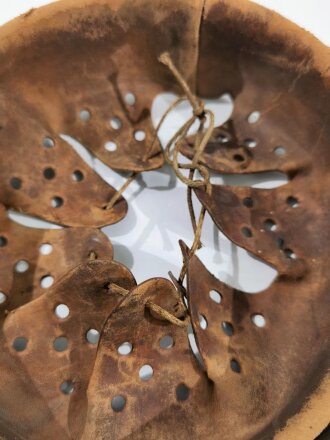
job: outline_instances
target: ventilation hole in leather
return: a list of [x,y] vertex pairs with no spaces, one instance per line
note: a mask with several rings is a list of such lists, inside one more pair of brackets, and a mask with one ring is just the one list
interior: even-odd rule
[[74,385],[72,381],[73,380],[66,380],[60,385],[60,389],[63,394],[68,395],[72,394],[74,390]]
[[277,240],[277,245],[279,249],[283,249],[284,245],[284,239],[279,237]]
[[209,293],[210,298],[215,302],[215,303],[220,304],[222,300],[222,298],[220,294],[220,293],[215,290],[210,290]]
[[23,260],[19,260],[16,264],[15,267],[15,271],[18,273],[24,273],[28,271],[29,267],[29,263],[27,261]]
[[130,92],[125,95],[125,103],[130,106],[131,106],[135,105],[136,101],[136,98],[134,94]]
[[84,180],[84,176],[82,172],[79,170],[75,170],[72,175],[72,179],[76,182],[80,182]]
[[39,250],[40,254],[45,256],[50,255],[53,251],[53,246],[51,244],[47,243],[44,243],[40,245]]
[[18,190],[22,187],[22,180],[20,178],[14,177],[10,180],[10,184],[13,189]]
[[251,229],[247,227],[243,227],[241,230],[242,235],[247,238],[251,238],[253,235]]
[[229,136],[221,133],[220,134],[216,136],[215,140],[221,143],[225,143],[229,142],[230,139]]
[[88,122],[91,118],[91,114],[89,110],[85,109],[83,109],[82,111],[81,109],[79,116],[81,121],[86,122]]
[[141,367],[139,371],[139,376],[142,381],[149,381],[153,376],[153,369],[151,366],[146,364]]
[[51,199],[51,207],[54,208],[61,208],[59,207],[63,206],[64,202],[62,198],[58,196],[56,196]]
[[164,336],[160,339],[159,344],[162,349],[169,349],[173,347],[174,345],[174,340],[171,336],[167,335],[165,336]]
[[106,142],[104,146],[105,149],[110,152],[113,152],[117,150],[117,144],[115,142],[109,141],[110,142]]
[[241,371],[241,367],[239,363],[236,359],[232,359],[230,362],[230,364],[232,371],[236,373],[240,373]]
[[118,130],[122,127],[122,123],[120,119],[117,117],[115,117],[110,120],[110,125],[114,130]]
[[52,286],[54,282],[54,278],[50,275],[45,275],[47,276],[42,277],[40,281],[40,284],[41,288],[46,289]]
[[121,395],[114,396],[111,402],[111,407],[115,412],[119,412],[123,411],[126,405],[126,399],[125,397]]
[[283,146],[279,146],[275,148],[274,149],[273,151],[275,155],[280,157],[281,156],[285,155],[286,151],[286,150]]
[[70,312],[70,311],[69,307],[65,304],[60,304],[56,306],[55,310],[55,314],[57,318],[61,319],[65,319],[69,316]]
[[8,242],[6,238],[4,236],[0,236],[0,247],[4,247],[6,246]]
[[89,343],[93,345],[94,345],[98,344],[100,337],[100,332],[95,329],[89,329],[86,334],[86,338]]
[[7,296],[4,292],[0,291],[0,305],[3,305],[7,300]]
[[244,145],[251,149],[256,147],[257,145],[257,141],[253,139],[245,139],[244,141]]
[[46,148],[52,148],[56,145],[55,144],[54,140],[50,137],[45,137],[43,140],[43,146]]
[[24,337],[17,337],[13,342],[13,347],[16,351],[17,352],[22,352],[26,350],[28,343],[28,339]]
[[224,333],[228,336],[232,336],[234,333],[234,329],[231,323],[226,321],[224,321],[221,323],[221,327]]
[[266,219],[264,222],[264,228],[266,231],[273,232],[277,230],[277,226],[274,220],[270,219]]
[[146,135],[145,131],[141,130],[137,130],[134,134],[135,139],[139,142],[141,142],[145,140],[146,136]]
[[176,397],[178,401],[184,401],[188,400],[190,392],[189,388],[183,383],[181,384],[179,384],[176,389]]
[[286,201],[289,206],[293,208],[297,208],[299,205],[298,199],[296,197],[290,196],[289,196]]
[[250,124],[254,124],[258,122],[260,118],[261,115],[259,111],[255,111],[251,113],[248,117],[248,119],[247,119]]
[[123,342],[118,348],[118,353],[123,356],[125,356],[129,355],[132,351],[133,348],[131,343],[127,342]]
[[284,254],[285,254],[287,258],[295,260],[297,259],[297,257],[296,255],[291,249],[287,248],[285,249],[284,250]]
[[241,162],[245,161],[245,159],[242,155],[238,154],[235,154],[233,157],[233,159],[237,162]]
[[53,348],[54,346],[55,351],[59,352],[63,352],[67,350],[68,346],[68,339],[64,336],[60,336],[55,339],[53,343]]
[[55,170],[52,168],[46,168],[43,173],[44,177],[48,180],[51,180],[55,178],[56,174]]
[[202,330],[204,330],[208,327],[208,323],[204,315],[199,315],[199,324]]
[[251,320],[255,326],[256,326],[260,328],[265,327],[266,323],[266,321],[263,315],[259,314],[255,314],[251,316]]
[[254,205],[253,199],[250,197],[246,197],[245,199],[244,197],[243,204],[244,206],[248,208],[252,208]]

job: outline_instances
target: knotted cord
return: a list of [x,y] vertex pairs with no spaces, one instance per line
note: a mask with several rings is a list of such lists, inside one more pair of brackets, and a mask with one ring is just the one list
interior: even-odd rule
[[[159,57],[159,61],[169,69],[183,90],[184,94],[173,102],[162,116],[155,130],[155,135],[144,158],[147,159],[152,151],[160,129],[168,116],[178,105],[185,101],[189,101],[193,110],[193,114],[188,121],[183,124],[171,138],[167,143],[164,149],[164,157],[166,161],[173,169],[176,175],[187,187],[187,201],[192,225],[194,233],[194,238],[193,243],[186,256],[183,260],[183,265],[179,277],[179,283],[182,284],[187,271],[187,264],[189,260],[201,246],[201,234],[206,212],[206,208],[202,207],[197,222],[192,201],[192,188],[205,187],[206,191],[210,194],[211,190],[210,178],[208,168],[199,163],[200,158],[213,133],[214,127],[214,114],[209,110],[205,108],[204,102],[193,94],[189,86],[179,71],[174,64],[169,54],[166,52]],[[182,146],[191,128],[197,120],[199,125],[195,138],[194,149],[194,155],[191,163],[183,163],[179,161],[179,154]],[[130,184],[136,177],[138,173],[133,173],[125,183],[116,193],[104,209],[109,209],[113,207]],[[200,175],[200,179],[193,179],[197,170]],[[181,170],[189,170],[188,177],[183,174]],[[205,131],[205,125],[208,119],[210,123]]]
[[[186,259],[185,257],[179,279],[181,285],[187,272],[187,263],[201,245],[201,236],[203,223],[205,218],[206,210],[202,206],[197,223],[193,207],[192,198],[192,188],[206,187],[206,191],[210,194],[211,190],[209,172],[207,168],[199,163],[200,158],[204,150],[212,135],[214,128],[214,114],[209,110],[205,109],[204,103],[194,95],[183,77],[173,63],[168,53],[164,53],[159,57],[159,61],[168,67],[185,93],[185,97],[181,97],[174,102],[163,116],[157,127],[157,133],[170,111],[181,102],[184,100],[189,100],[193,110],[193,115],[174,135],[169,141],[166,146],[164,152],[165,159],[172,167],[177,177],[188,187],[187,192],[188,207],[195,236],[192,246],[189,251]],[[191,164],[179,162],[178,158],[182,145],[186,138],[190,129],[197,119],[199,122],[199,127],[195,138],[194,149],[194,155]],[[194,175],[197,170],[203,179],[194,180]],[[187,178],[180,170],[183,169],[189,169],[189,175]],[[204,131],[205,124],[207,119],[209,119],[209,127]]]

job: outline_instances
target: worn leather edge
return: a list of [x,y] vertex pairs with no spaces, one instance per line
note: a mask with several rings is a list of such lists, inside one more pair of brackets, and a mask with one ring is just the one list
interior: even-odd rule
[[325,428],[329,422],[330,418],[330,372],[324,378],[319,386],[310,397],[310,398],[305,404],[301,411],[288,420],[286,426],[280,431],[276,433],[274,440],[310,440],[316,438]]
[[[251,2],[242,0],[221,0],[221,3],[227,4],[232,8],[237,7],[243,12],[257,15],[262,19],[267,18],[269,25],[268,29],[269,33],[275,32],[278,35],[282,35],[286,37],[290,34],[297,41],[301,41],[312,49],[314,67],[326,78],[330,78],[330,49],[319,41],[315,36],[290,21],[279,14]],[[276,440],[293,439],[297,438],[297,430],[300,435],[300,439],[311,439],[312,435],[317,436],[327,424],[329,420],[327,416],[326,403],[330,401],[330,378],[327,376],[305,404],[303,408],[300,412],[289,419],[285,428],[275,435]],[[39,20],[46,20],[49,14],[57,10],[59,3],[64,3],[64,0],[60,1],[38,9],[38,13],[26,13],[3,26],[0,30],[0,51],[5,49],[7,45],[11,44],[11,38],[13,38],[22,44],[27,34],[30,34],[33,23]],[[207,0],[203,14],[206,16],[210,6],[220,2],[217,0]],[[70,0],[65,2],[68,9],[77,6],[76,0]],[[79,4],[83,5],[92,4],[94,0],[87,0]],[[120,2],[115,0],[111,4],[115,8]],[[24,23],[24,18],[31,17],[29,23]],[[19,36],[15,33],[18,26],[20,30]],[[104,3],[109,4],[107,1],[102,0],[98,3]]]
[[312,51],[313,59],[313,66],[309,66],[319,71],[321,75],[330,79],[330,48],[319,40],[316,36],[274,10],[257,4],[250,0],[206,0],[203,15],[203,21],[207,18],[208,14],[215,5],[225,5],[231,13],[235,14],[235,10],[243,14],[249,15],[258,21],[263,23],[267,23],[267,33],[269,36],[274,35],[280,38],[286,39],[290,41],[290,47],[296,44],[299,46],[303,45],[307,47]]
[[[316,70],[324,80],[325,88],[330,90],[330,48],[324,44],[312,34],[278,13],[248,0],[206,0],[203,16],[204,23],[213,6],[222,4],[228,8],[228,14],[235,14],[235,10],[244,15],[248,15],[256,20],[267,24],[267,34],[290,40],[290,46],[297,45],[309,48],[311,57],[306,65],[294,66],[303,73],[309,70]],[[314,440],[325,428],[329,422],[330,418],[330,374],[328,373],[319,385],[309,396],[308,400],[303,403],[299,412],[287,419],[286,425],[276,433],[274,440]],[[268,439],[261,434],[255,440]]]

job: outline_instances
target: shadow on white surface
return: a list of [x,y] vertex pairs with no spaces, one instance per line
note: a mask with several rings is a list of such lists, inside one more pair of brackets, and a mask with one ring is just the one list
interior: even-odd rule
[[[178,243],[181,238],[188,245],[192,245],[193,233],[186,202],[186,188],[176,177],[173,171],[166,165],[163,169],[145,173],[124,193],[129,203],[129,211],[127,217],[118,224],[106,227],[103,230],[113,242],[115,251],[115,258],[127,265],[133,272],[138,282],[157,276],[168,277],[168,270],[178,275],[183,261]],[[252,293],[261,291],[268,287],[277,275],[277,271],[232,243],[220,233],[207,214],[204,225],[202,239],[203,247],[197,254],[212,273],[233,287]],[[287,175],[280,173],[261,173],[253,175],[217,176],[219,183],[267,188],[277,187],[288,182]],[[182,105],[171,113],[160,135],[163,145],[191,115],[191,109],[186,105]],[[227,97],[220,97],[218,101],[212,100],[211,104],[218,124],[225,122],[232,113],[232,101]],[[177,98],[172,94],[165,93],[155,98],[152,114],[155,127],[165,109]],[[106,181],[114,185],[119,176],[97,160],[97,170]],[[196,210],[200,209],[200,204],[194,199]]]

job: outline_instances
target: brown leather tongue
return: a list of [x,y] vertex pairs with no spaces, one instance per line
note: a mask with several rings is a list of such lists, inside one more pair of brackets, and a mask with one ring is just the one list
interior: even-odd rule
[[44,115],[39,108],[35,109],[21,98],[13,98],[7,89],[4,97],[0,101],[0,108],[3,104],[4,118],[0,132],[0,162],[2,166],[2,171],[0,177],[0,200],[3,204],[20,212],[26,213],[56,223],[69,226],[86,226],[99,227],[117,222],[125,216],[127,211],[127,204],[122,197],[113,208],[107,210],[103,209],[117,191],[100,178],[51,127],[49,123],[44,119]]
[[[192,323],[197,345],[204,362],[208,376],[214,383],[214,400],[210,405],[216,414],[217,433],[220,439],[230,439],[273,438],[284,426],[291,415],[300,411],[303,404],[315,393],[314,399],[310,401],[320,414],[315,426],[327,426],[327,410],[323,410],[318,402],[326,406],[327,396],[323,391],[328,383],[326,373],[328,364],[329,344],[325,343],[329,331],[327,301],[327,288],[316,289],[307,280],[296,282],[294,289],[292,282],[279,278],[266,290],[257,294],[248,294],[232,288],[220,281],[209,272],[195,255],[188,263],[188,297]],[[315,327],[315,316],[319,318]]]
[[[83,2],[68,1],[41,8],[3,27],[0,33],[0,74],[3,88],[21,97],[13,106],[12,116],[16,126],[16,132],[10,131],[10,142],[5,145],[17,158],[21,145],[37,158],[40,154],[42,137],[56,133],[63,133],[73,136],[101,160],[115,170],[142,172],[163,166],[163,156],[151,119],[151,110],[154,99],[161,92],[178,91],[167,70],[159,64],[158,57],[164,50],[169,50],[190,83],[194,86],[200,21],[203,5],[203,0],[196,0],[193,5],[187,0],[180,0],[174,7],[170,0],[153,2],[143,1],[130,4],[122,1],[113,2],[88,0]],[[41,120],[43,124],[32,139],[31,131],[23,128],[38,124]],[[14,111],[19,111],[22,106],[29,108],[24,115],[26,123],[16,116]],[[67,162],[66,153],[61,151],[62,163]],[[66,175],[72,172],[63,167],[62,172]],[[28,144],[19,141],[23,138]]]
[[164,279],[151,279],[136,287],[108,319],[101,338],[94,370],[88,390],[89,410],[86,428],[83,439],[95,438],[100,439],[108,437],[119,439],[128,438],[161,438],[168,439],[173,438],[173,431],[178,438],[185,438],[186,432],[199,432],[199,420],[194,417],[194,400],[207,395],[208,389],[206,377],[197,365],[189,346],[186,328],[177,326],[167,321],[155,319],[146,306],[147,301],[162,301],[162,297],[168,297],[167,304],[172,297],[172,303],[176,304],[178,295],[172,283]]
[[218,228],[232,241],[245,249],[260,259],[276,268],[280,274],[286,275],[294,279],[305,277],[308,271],[315,266],[317,260],[321,263],[320,254],[313,244],[319,241],[318,229],[325,226],[325,219],[317,216],[317,202],[312,198],[316,196],[316,191],[313,195],[306,193],[303,189],[301,179],[297,179],[281,187],[270,189],[263,189],[235,186],[213,185],[210,195],[203,189],[195,189],[196,194],[211,216]]
[[1,301],[0,308],[0,317],[5,315],[9,311],[27,303],[48,292],[51,285],[56,282],[69,271],[83,262],[87,263],[89,258],[112,259],[113,253],[112,245],[108,238],[99,230],[86,228],[67,228],[50,230],[30,228],[21,225],[9,219],[5,208],[0,204],[0,271],[1,275],[0,282]]
[[[55,439],[58,432],[63,432],[63,438],[79,438],[84,425],[88,404],[86,392],[93,367],[97,349],[99,336],[107,317],[123,298],[106,287],[112,282],[128,290],[136,284],[134,278],[126,268],[118,263],[107,260],[96,260],[79,266],[71,271],[46,294],[10,313],[6,319],[3,328],[2,343],[3,349],[0,356],[0,363],[4,366],[12,388],[2,387],[0,393],[1,408],[12,408],[12,402],[25,402],[25,408],[20,404],[12,413],[8,412],[0,422],[4,431],[12,429],[23,438],[42,438],[42,431],[55,427],[54,431],[48,431],[47,438]],[[9,354],[12,359],[9,363],[15,366],[9,374],[6,366]],[[17,425],[17,417],[25,422]],[[35,400],[30,401],[30,389]]]

